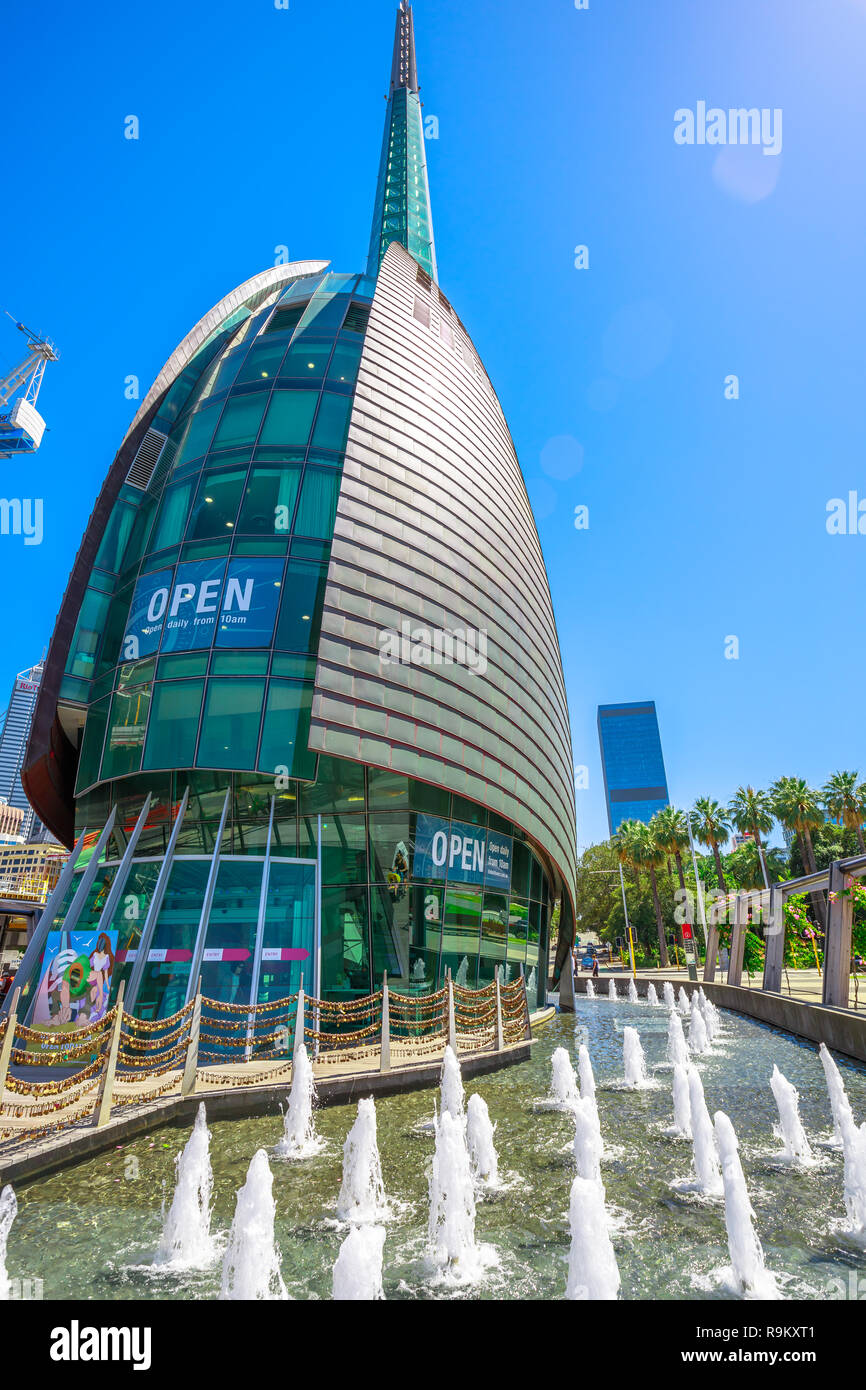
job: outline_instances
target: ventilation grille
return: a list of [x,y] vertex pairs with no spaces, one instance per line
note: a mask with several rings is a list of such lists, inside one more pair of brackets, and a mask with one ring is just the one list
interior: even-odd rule
[[367,329],[370,311],[367,307],[353,302],[347,312],[343,326],[344,330],[364,334]]
[[416,277],[417,283],[421,285],[429,291],[432,287],[432,278],[418,265],[416,271]]
[[148,494],[157,498],[161,496],[164,484],[173,464],[178,451],[178,441],[169,441],[164,448],[147,486]]
[[167,440],[167,435],[154,429],[148,429],[129,470],[126,481],[130,485],[144,491],[148,489]]
[[292,330],[298,325],[307,307],[307,302],[298,305],[276,310],[263,332],[267,334]]

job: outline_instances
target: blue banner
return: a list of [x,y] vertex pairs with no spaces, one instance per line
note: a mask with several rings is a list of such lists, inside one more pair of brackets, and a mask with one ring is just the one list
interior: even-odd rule
[[489,832],[484,828],[446,820],[426,814],[417,814],[413,870],[414,878],[477,884],[509,891],[511,878],[511,838],[495,832]]
[[214,643],[221,648],[254,648],[271,646],[282,585],[284,562],[282,558],[233,559],[211,559],[178,565],[176,575],[170,568],[143,576],[136,585],[123,642],[123,661],[133,661],[160,651],[166,653],[208,648]]

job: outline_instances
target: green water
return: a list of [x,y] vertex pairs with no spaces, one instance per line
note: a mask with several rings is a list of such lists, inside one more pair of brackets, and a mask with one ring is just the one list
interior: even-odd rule
[[[433,1115],[434,1091],[383,1099],[376,1105],[385,1189],[395,1208],[385,1243],[384,1280],[386,1298],[460,1297],[554,1299],[564,1295],[569,1245],[568,1202],[574,1168],[570,1148],[574,1125],[567,1114],[538,1107],[549,1090],[552,1050],[565,1045],[576,1063],[577,1041],[588,1041],[595,1072],[602,1131],[608,1150],[602,1174],[614,1223],[613,1238],[626,1299],[727,1298],[717,1272],[728,1263],[723,1204],[675,1194],[669,1183],[690,1177],[691,1145],[662,1133],[672,1121],[671,1071],[664,1067],[668,1015],[663,1008],[579,998],[576,1016],[563,1015],[539,1030],[530,1062],[466,1084],[484,1096],[494,1123],[504,1189],[478,1202],[476,1236],[496,1251],[497,1262],[479,1286],[469,1289],[435,1287],[426,1257],[427,1175],[434,1139],[418,1126]],[[866,1255],[834,1228],[844,1217],[842,1157],[816,1146],[831,1134],[831,1116],[820,1062],[814,1047],[725,1012],[723,1034],[710,1057],[698,1061],[710,1112],[723,1108],[734,1122],[768,1268],[779,1274],[785,1297],[839,1298],[866,1269]],[[160,1237],[162,1208],[173,1192],[174,1162],[190,1131],[172,1128],[129,1142],[115,1150],[19,1189],[19,1214],[9,1237],[7,1262],[10,1278],[42,1278],[45,1299],[216,1298],[220,1265],[200,1274],[154,1275],[136,1267],[150,1263]],[[354,1105],[319,1110],[316,1127],[328,1144],[323,1154],[296,1164],[272,1159],[283,1277],[292,1298],[329,1298],[332,1267],[346,1229],[335,1220],[343,1143],[355,1116]],[[213,1124],[214,1231],[227,1232],[250,1158],[258,1147],[273,1148],[282,1133],[281,1116]],[[811,1172],[791,1171],[772,1161],[781,1146],[771,1130],[777,1116],[768,1081],[774,1061],[800,1092],[801,1115],[821,1165]],[[622,1028],[637,1026],[657,1088],[638,1093],[605,1088],[622,1076]],[[839,1060],[856,1119],[866,1118],[866,1071]]]

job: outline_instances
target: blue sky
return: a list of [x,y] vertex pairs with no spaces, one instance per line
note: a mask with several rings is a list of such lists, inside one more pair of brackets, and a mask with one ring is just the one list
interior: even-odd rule
[[[579,12],[571,0],[417,0],[415,16],[424,109],[441,123],[428,155],[441,283],[473,337],[500,395],[533,500],[554,594],[572,718],[575,762],[589,766],[589,789],[578,793],[579,844],[607,836],[595,720],[597,703],[655,698],[672,797],[680,804],[794,772],[819,785],[838,766],[866,768],[862,694],[866,665],[859,629],[866,535],[827,535],[827,501],[865,490],[863,345],[866,202],[862,149],[866,0],[733,0],[721,7],[680,0],[592,0]],[[35,463],[4,463],[3,496],[44,497],[45,541],[38,547],[0,536],[6,578],[0,692],[45,646],[97,490],[136,407],[124,397],[124,378],[139,375],[143,393],[179,339],[226,291],[274,261],[274,247],[331,260],[336,270],[361,269],[366,254],[396,6],[391,0],[291,0],[287,12],[261,0],[70,6],[50,0],[36,8],[17,6],[3,22],[7,60],[1,97],[3,131],[15,132],[0,237],[0,306],[55,338],[63,357],[48,372],[39,405],[51,428]],[[783,152],[675,144],[674,112],[698,105],[782,109]],[[23,341],[6,319],[0,329],[0,364],[11,367]],[[140,140],[122,138],[126,115],[140,117]],[[725,376],[739,376],[740,399],[724,399]],[[574,530],[575,506],[589,507],[589,530]],[[589,269],[575,270],[575,246],[589,247]],[[739,659],[724,659],[728,636],[739,638]]]

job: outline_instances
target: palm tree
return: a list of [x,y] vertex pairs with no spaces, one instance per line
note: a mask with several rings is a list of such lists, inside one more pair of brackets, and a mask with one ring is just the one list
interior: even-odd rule
[[635,863],[647,870],[650,878],[659,942],[660,962],[661,968],[668,968],[669,962],[656,874],[656,869],[664,862],[665,852],[659,843],[651,826],[640,822],[631,822],[635,828],[631,831],[631,848]]
[[635,879],[635,883],[639,886],[638,860],[635,851],[635,838],[641,824],[636,820],[625,820],[620,824],[611,841],[620,863],[623,867],[630,869]]
[[[811,831],[824,823],[824,816],[816,794],[803,778],[781,777],[769,788],[775,814],[782,824],[797,834],[801,847],[803,861],[809,873],[816,873],[816,862]],[[813,909],[822,928],[826,930],[825,900],[821,892],[811,895]]]
[[[686,891],[682,858],[682,851],[688,848],[689,844],[688,818],[685,812],[668,805],[656,812],[649,823],[659,845],[666,855],[673,858],[676,864],[678,879],[684,902]],[[681,947],[683,943],[681,928],[677,924],[677,936]]]
[[695,836],[701,844],[712,847],[719,887],[726,893],[727,891],[719,849],[719,845],[727,841],[730,833],[730,822],[726,809],[717,801],[709,797],[697,798],[690,816]]
[[785,856],[781,850],[775,849],[759,852],[756,841],[748,840],[728,856],[728,874],[733,874],[739,888],[749,890],[760,889],[778,881],[784,876],[786,868]]
[[830,777],[820,793],[821,800],[831,818],[842,823],[845,827],[855,831],[861,853],[866,853],[862,824],[866,816],[866,783],[858,783],[858,773],[854,771],[837,771]]
[[729,803],[728,812],[733,823],[741,834],[749,833],[753,836],[758,853],[764,888],[769,887],[765,857],[761,839],[761,834],[768,834],[772,828],[774,820],[770,795],[763,791],[758,791],[750,786],[739,787]]

